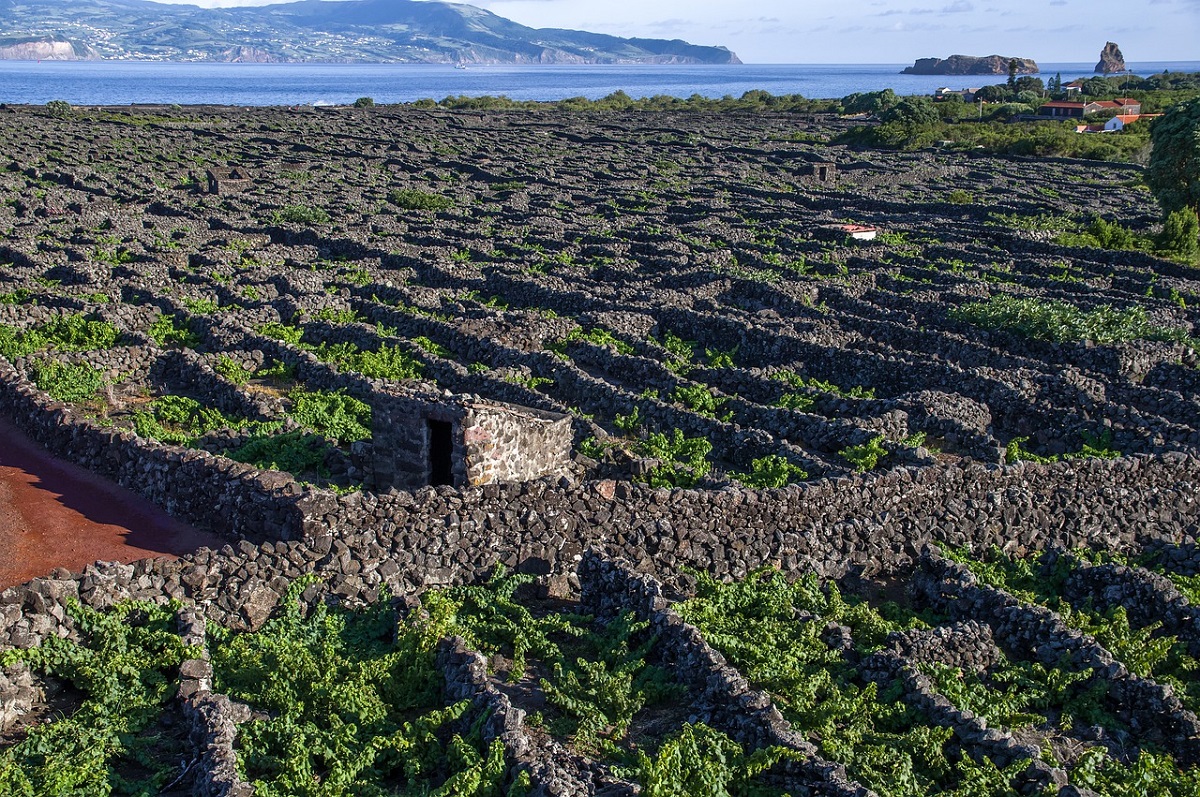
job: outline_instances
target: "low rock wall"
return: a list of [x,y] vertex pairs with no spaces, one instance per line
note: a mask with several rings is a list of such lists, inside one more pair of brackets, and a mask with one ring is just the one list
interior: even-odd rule
[[[735,577],[768,563],[792,573],[810,569],[832,578],[855,569],[871,574],[908,568],[926,543],[1001,547],[1009,552],[1082,546],[1129,551],[1150,543],[1178,546],[1195,533],[1200,508],[1193,495],[1200,478],[1200,460],[1178,453],[1005,466],[939,465],[833,479],[764,491],[734,488],[712,491],[654,489],[628,482],[547,480],[466,489],[426,488],[414,492],[335,494],[298,486],[289,475],[260,470],[201,452],[146,441],[126,432],[105,429],[42,394],[11,366],[0,362],[0,411],[54,453],[133,489],[187,522],[245,542],[216,553],[203,551],[178,561],[92,568],[63,582],[97,606],[131,594],[211,601],[212,617],[253,625],[290,579],[308,571],[322,574],[342,598],[369,599],[384,585],[398,592],[475,580],[499,562],[537,574],[570,572],[590,546],[651,572],[674,573],[684,566]],[[62,624],[44,610],[55,602],[25,588],[0,600],[0,644],[32,644]]]

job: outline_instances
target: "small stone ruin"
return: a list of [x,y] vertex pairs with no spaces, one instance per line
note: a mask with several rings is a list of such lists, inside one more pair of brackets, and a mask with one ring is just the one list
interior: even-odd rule
[[241,192],[252,183],[250,176],[242,170],[236,167],[230,168],[213,168],[206,171],[208,193],[216,195],[227,195]]
[[439,401],[408,394],[394,393],[377,395],[373,403],[372,439],[375,453],[375,479],[378,489],[395,488],[405,490],[444,485],[460,487],[523,481],[561,474],[568,468],[574,435],[570,416],[521,406],[484,400],[474,396],[448,396]]
[[828,162],[814,162],[809,165],[808,175],[816,182],[836,182],[838,175],[837,163]]

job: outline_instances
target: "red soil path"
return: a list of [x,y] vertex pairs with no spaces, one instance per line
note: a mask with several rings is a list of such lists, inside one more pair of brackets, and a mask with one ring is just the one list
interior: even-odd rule
[[219,548],[226,541],[188,526],[136,494],[75,465],[55,459],[12,424],[0,421],[0,589],[49,574],[54,568],[63,567],[76,571],[97,560],[129,562],[149,557],[174,557],[205,547]]

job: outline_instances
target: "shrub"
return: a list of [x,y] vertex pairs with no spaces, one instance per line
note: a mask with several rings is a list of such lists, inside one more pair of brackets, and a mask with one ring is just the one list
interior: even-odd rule
[[1200,251],[1200,222],[1195,211],[1186,207],[1170,212],[1166,217],[1162,231],[1157,242],[1159,249],[1187,260],[1195,260]]
[[269,322],[258,327],[256,331],[263,336],[286,343],[293,345],[299,345],[304,335],[304,330],[296,326],[275,322]]
[[701,384],[692,385],[677,385],[671,395],[671,400],[684,406],[700,415],[728,422],[732,418],[733,412],[723,409],[728,399],[724,397],[718,397],[713,394],[710,388]]
[[876,468],[881,458],[886,457],[889,452],[883,445],[885,437],[881,435],[873,438],[866,443],[845,448],[839,454],[854,466],[858,472],[867,472]]
[[651,487],[674,487],[689,488],[694,486],[700,478],[708,474],[712,467],[706,458],[712,449],[712,443],[702,438],[685,438],[680,429],[674,429],[670,437],[662,433],[653,433],[640,443],[637,453],[645,458],[661,460],[661,464],[646,474],[645,480]]
[[449,634],[447,617],[427,618],[423,612],[399,619],[385,593],[374,605],[355,611],[319,603],[305,612],[299,597],[315,580],[310,577],[294,581],[271,618],[256,632],[239,634],[210,626],[215,687],[256,709],[256,717],[238,727],[238,766],[245,778],[254,782],[256,794],[337,797],[347,794],[374,797],[390,794],[499,795],[506,770],[503,745],[498,739],[489,745],[481,742],[478,722],[473,730],[465,717],[470,701],[446,705],[442,698],[443,680],[435,659],[438,638]]
[[106,322],[89,319],[81,313],[58,318],[27,330],[21,330],[5,325],[0,325],[0,354],[9,359],[25,356],[41,350],[50,349],[67,352],[104,350],[113,347],[121,336],[119,330]]
[[53,117],[58,118],[67,118],[71,116],[73,112],[73,107],[67,102],[63,100],[50,100],[45,106],[48,114]]
[[365,96],[356,99],[353,104],[353,107],[362,108],[374,107],[375,103],[372,97]]
[[330,221],[330,215],[323,209],[299,205],[288,205],[273,213],[270,221],[275,224],[285,223],[304,224],[324,224]]
[[1151,126],[1150,135],[1153,146],[1145,175],[1145,181],[1166,213],[1186,208],[1200,213],[1200,97],[1173,106]]
[[352,442],[371,438],[371,408],[366,403],[340,392],[310,392],[298,390],[292,393],[293,408],[290,416],[302,426],[340,442]]
[[214,369],[217,373],[237,386],[245,385],[251,377],[251,372],[239,363],[226,354],[221,354]]
[[156,345],[163,347],[173,344],[188,348],[193,348],[200,344],[200,335],[192,330],[190,324],[177,325],[175,316],[160,314],[148,329],[147,334]]
[[27,737],[0,751],[0,793],[7,795],[159,794],[169,789],[172,781],[181,779],[179,762],[188,760],[189,752],[159,734],[149,732],[164,709],[175,697],[179,666],[191,653],[174,630],[178,601],[160,605],[149,602],[125,601],[104,612],[81,605],[77,599],[68,597],[64,606],[78,632],[72,640],[51,635],[38,647],[26,650],[14,649],[0,653],[0,670],[23,660],[34,671],[61,681],[77,691],[82,702],[70,716],[59,715],[31,724]]
[[627,355],[634,353],[634,346],[616,337],[611,331],[598,327],[594,328],[585,333],[581,328],[576,327],[567,337],[567,341],[584,341],[599,346],[614,348],[618,353]]
[[405,210],[439,211],[449,209],[454,205],[454,201],[448,197],[413,189],[398,189],[389,194],[389,201],[398,207]]
[[950,317],[984,328],[1005,330],[1030,338],[1054,342],[1076,342],[1088,340],[1103,344],[1133,340],[1158,340],[1191,343],[1186,330],[1150,324],[1146,308],[1136,305],[1119,310],[1105,304],[1087,312],[1065,301],[996,294],[986,302],[975,302],[950,310]]
[[85,364],[67,364],[52,360],[45,360],[33,364],[33,382],[56,401],[73,402],[84,401],[94,396],[104,384],[103,376],[101,371]]
[[275,435],[265,433],[253,436],[243,446],[228,454],[230,458],[259,468],[286,471],[297,475],[310,472],[320,473],[323,469],[326,455],[330,449],[330,445],[323,436],[299,430]]
[[729,476],[748,487],[757,488],[781,488],[791,483],[802,481],[808,477],[807,472],[802,468],[790,462],[785,458],[779,455],[769,455],[752,461],[750,471],[746,473],[731,472]]

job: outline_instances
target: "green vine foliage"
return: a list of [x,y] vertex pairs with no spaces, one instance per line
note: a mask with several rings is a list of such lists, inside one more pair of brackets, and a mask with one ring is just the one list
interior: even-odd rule
[[97,351],[114,347],[121,336],[119,330],[111,324],[79,313],[60,317],[40,325],[24,330],[0,324],[0,354],[10,360],[48,349],[64,352]]
[[640,751],[636,775],[645,797],[694,797],[701,795],[716,797],[767,797],[780,794],[779,790],[758,782],[758,777],[773,765],[784,760],[800,760],[800,755],[784,748],[774,747],[764,748],[747,757],[742,747],[726,735],[703,724],[686,724],[680,734],[664,743],[653,759]]
[[671,395],[671,400],[702,416],[716,419],[727,422],[733,418],[733,411],[723,409],[728,400],[726,397],[719,397],[713,394],[710,388],[703,384],[681,385],[675,387]]
[[227,354],[220,354],[214,370],[219,374],[234,384],[240,387],[248,383],[254,374]]
[[431,615],[448,618],[453,632],[463,636],[472,647],[491,653],[500,653],[510,656],[512,661],[509,677],[515,682],[524,676],[527,659],[531,654],[540,660],[552,662],[562,659],[561,649],[550,637],[556,633],[578,636],[583,634],[577,622],[586,619],[572,615],[552,614],[535,618],[530,610],[512,597],[518,588],[533,581],[533,577],[526,574],[509,574],[502,565],[497,565],[486,584],[457,587],[445,591],[426,593],[422,603]]
[[252,435],[246,443],[226,455],[231,459],[251,465],[257,468],[278,470],[296,474],[314,473],[323,477],[328,474],[324,463],[332,448],[324,436],[299,430],[277,434],[268,432]]
[[216,688],[268,714],[268,718],[252,720],[239,730],[239,757],[244,773],[262,797],[382,797],[399,793],[499,797],[506,769],[501,742],[483,745],[477,731],[454,733],[451,726],[467,714],[469,700],[447,706],[441,701],[442,679],[435,665],[436,642],[451,630],[445,613],[399,620],[386,597],[358,612],[318,604],[304,612],[299,596],[315,579],[307,576],[294,582],[272,617],[257,632],[240,634],[218,628],[210,632]]
[[[1186,708],[1194,712],[1200,707],[1200,664],[1174,636],[1162,634],[1159,621],[1133,628],[1123,606],[1101,612],[1088,605],[1073,606],[1060,598],[1064,583],[1080,560],[1121,560],[1106,554],[1079,551],[1076,557],[1021,558],[1009,556],[994,548],[978,557],[963,549],[947,548],[946,555],[967,565],[981,582],[1005,590],[1023,600],[1056,610],[1067,624],[1090,635],[1137,674],[1171,685]],[[934,673],[940,690],[956,703],[1000,724],[1006,711],[1031,712],[1067,730],[1074,725],[1097,725],[1121,731],[1130,730],[1109,712],[1104,681],[1090,678],[1090,672],[1071,672],[1067,667],[1047,667],[1023,661],[990,673],[986,691],[967,675],[960,682],[957,673]],[[1167,754],[1144,750],[1130,762],[1109,755],[1103,747],[1086,750],[1070,769],[1071,782],[1104,795],[1165,795],[1195,797],[1200,794],[1200,769],[1183,769]]]
[[0,794],[22,797],[57,795],[154,795],[180,774],[176,765],[183,753],[146,731],[159,717],[166,702],[174,696],[179,664],[193,654],[172,630],[179,603],[162,605],[133,601],[120,603],[105,613],[70,600],[66,609],[75,622],[81,642],[51,636],[39,647],[27,650],[10,650],[0,654],[0,668],[23,662],[33,670],[69,683],[83,694],[83,701],[72,715],[32,727],[25,739],[0,752]]
[[952,730],[931,725],[926,716],[902,702],[898,684],[881,691],[874,683],[862,683],[841,653],[821,639],[828,621],[850,627],[857,651],[864,654],[883,642],[889,632],[926,625],[926,620],[887,603],[876,609],[863,602],[847,601],[832,583],[823,587],[814,575],[789,583],[779,571],[759,570],[740,582],[725,584],[699,573],[697,597],[676,607],[685,620],[698,626],[707,640],[756,685],[770,692],[794,727],[816,743],[826,757],[844,764],[853,777],[885,797],[935,794],[996,795],[1009,794],[1009,775],[986,760],[978,763],[948,751]]
[[1057,727],[1068,730],[1074,726],[1103,725],[1110,728],[1120,727],[1105,707],[1106,687],[1103,682],[1091,680],[1091,672],[1072,671],[1066,667],[1046,666],[1036,662],[1011,662],[1002,659],[983,676],[954,667],[934,664],[922,665],[921,669],[933,678],[938,691],[958,707],[969,710],[986,719],[991,727],[1051,729]]
[[986,302],[974,302],[949,310],[950,317],[982,328],[1008,331],[1032,339],[1063,343],[1086,341],[1107,344],[1133,340],[1175,341],[1191,345],[1188,330],[1178,327],[1166,327],[1152,323],[1147,310],[1137,305],[1119,309],[1106,305],[1084,310],[1072,304],[1059,300],[996,294]]
[[145,410],[138,411],[133,418],[135,432],[144,437],[178,445],[189,445],[199,437],[209,432],[225,428],[236,429],[245,427],[248,422],[243,419],[229,418],[216,409],[204,405],[189,397],[170,394],[159,397],[151,402]]
[[883,444],[885,439],[882,435],[871,438],[867,443],[844,448],[840,453],[843,458],[855,466],[856,470],[861,473],[873,470],[877,467],[881,459],[885,458],[889,453]]
[[31,369],[34,383],[54,400],[66,402],[82,402],[95,397],[104,384],[103,371],[85,364],[70,364],[52,360],[41,360],[32,364]]
[[750,470],[745,473],[731,472],[730,477],[748,487],[755,488],[782,488],[792,483],[803,481],[807,478],[808,474],[803,468],[790,462],[785,458],[779,455],[769,455],[752,461]]
[[200,334],[193,329],[189,321],[178,321],[174,315],[159,314],[147,330],[147,335],[157,345],[163,348],[174,345],[187,348],[194,348],[200,344],[201,338]]
[[686,689],[677,683],[666,670],[647,661],[658,639],[649,632],[649,623],[626,613],[602,623],[591,617],[562,612],[534,613],[515,596],[518,589],[532,580],[527,575],[509,575],[501,566],[485,585],[455,588],[423,595],[423,605],[430,616],[448,618],[452,631],[464,637],[474,648],[512,658],[508,677],[515,682],[526,677],[533,662],[549,676],[536,679],[554,716],[547,729],[582,753],[624,767],[636,765],[638,746],[628,735],[631,724],[641,710],[681,699]]
[[660,460],[660,464],[643,477],[644,481],[652,487],[681,488],[691,488],[711,470],[711,464],[707,458],[712,449],[712,443],[703,438],[686,438],[681,430],[676,427],[670,436],[660,432],[651,433],[635,445],[636,454],[645,458]]
[[1028,441],[1028,437],[1015,437],[1007,444],[1005,452],[1005,461],[1010,463],[1018,461],[1029,461],[1045,464],[1068,460],[1088,458],[1113,459],[1120,457],[1121,452],[1113,448],[1111,431],[1105,430],[1098,434],[1084,433],[1082,445],[1078,451],[1052,455],[1040,455],[1026,449],[1024,444]]
[[643,708],[681,698],[685,690],[661,667],[646,662],[658,638],[648,633],[649,622],[637,620],[632,612],[627,612],[596,628],[587,623],[579,624],[589,632],[578,637],[582,655],[574,657],[565,655],[553,664],[553,677],[539,681],[548,703],[565,713],[564,721],[557,724],[556,730],[573,738],[575,747],[587,753],[627,760],[632,750],[626,736],[634,718]]
[[293,405],[290,415],[297,423],[322,435],[343,443],[363,440],[371,438],[371,409],[369,405],[340,391],[310,391],[296,390],[289,395]]
[[869,399],[875,398],[875,389],[861,386],[855,386],[845,389],[831,382],[813,377],[804,377],[792,371],[781,371],[772,375],[772,379],[784,382],[792,386],[842,398]]
[[[1005,590],[1024,601],[1041,605],[1058,612],[1067,624],[1091,636],[1136,674],[1170,684],[1188,709],[1194,711],[1200,709],[1200,662],[1188,653],[1187,645],[1174,636],[1162,634],[1160,621],[1138,627],[1131,626],[1125,607],[1117,606],[1102,612],[1089,605],[1071,605],[1061,598],[1064,584],[1079,560],[1090,558],[1089,552],[1081,552],[1077,558],[1063,556],[1047,559],[1012,557],[995,548],[980,556],[974,556],[967,550],[948,547],[945,551],[947,556],[967,565],[981,582]],[[1096,722],[1088,723],[1111,725],[1114,721],[1098,703],[1089,704],[1085,701],[1082,706],[1076,706],[1071,713],[1085,713]]]
[[1161,795],[1165,797],[1200,797],[1200,768],[1181,771],[1171,756],[1144,751],[1132,762],[1123,762],[1105,754],[1104,748],[1093,748],[1083,754],[1071,771],[1071,783],[1108,797],[1143,797],[1147,795]]

